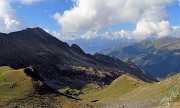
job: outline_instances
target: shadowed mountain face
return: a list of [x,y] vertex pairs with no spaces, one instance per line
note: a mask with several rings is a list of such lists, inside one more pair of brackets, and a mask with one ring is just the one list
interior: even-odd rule
[[96,83],[102,85],[111,83],[117,77],[122,74],[128,74],[144,81],[151,82],[158,81],[143,71],[139,69],[134,68],[118,59],[103,55],[98,53],[94,55],[87,54],[78,46],[74,44],[70,46],[66,43],[59,40],[47,33],[40,28],[31,28],[33,29],[28,28],[28,29],[20,31],[7,34],[0,33],[0,66],[9,66],[15,69],[25,68],[31,66],[32,66],[31,72],[36,74],[32,75],[40,76],[42,80],[46,82],[49,86],[55,89],[59,89],[59,88],[67,86],[71,88],[75,88],[78,89],[82,87],[88,83]]
[[167,37],[168,38],[163,38],[158,40],[152,41],[144,41],[131,45],[126,46],[122,46],[106,49],[101,52],[102,53],[108,55],[115,56],[119,58],[120,59],[128,58],[133,61],[136,65],[142,68],[148,72],[152,75],[156,77],[160,77],[162,78],[167,76],[173,74],[180,72],[180,39],[171,38]]

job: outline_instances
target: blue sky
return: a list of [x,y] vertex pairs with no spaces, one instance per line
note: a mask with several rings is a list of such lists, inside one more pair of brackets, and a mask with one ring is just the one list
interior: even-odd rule
[[[52,17],[56,12],[58,12],[62,14],[65,12],[63,11],[69,10],[74,6],[73,2],[70,0],[48,0],[46,1],[31,5],[24,5],[20,4],[17,2],[14,3],[13,6],[16,11],[18,17],[22,19],[28,26],[39,26],[43,28],[49,29],[52,31],[58,31],[62,28],[57,23]],[[168,19],[171,25],[177,26],[180,25],[180,10],[179,3],[176,1],[171,4],[167,5],[166,9],[167,9],[169,15]],[[127,23],[121,23],[111,26],[113,31],[117,31],[121,29],[129,30],[133,30],[135,28],[135,24]]]
[[180,25],[180,7],[178,2],[176,2],[178,1],[174,2],[171,4],[167,6],[167,10],[169,14],[169,18],[168,19],[171,25],[178,26]]
[[[50,33],[59,38],[63,40],[63,39],[68,40],[68,39],[72,40],[72,37],[78,37],[73,39],[85,38],[89,39],[94,38],[99,36],[114,39],[128,38],[132,39],[145,39],[151,37],[164,37],[169,35],[173,35],[177,37],[179,35],[180,23],[180,8],[178,0],[151,0],[153,1],[145,0],[104,0],[100,1],[96,0],[2,0],[0,3],[5,6],[0,7],[3,11],[0,14],[0,25],[7,27],[0,29],[0,32],[9,32],[19,30],[28,27],[34,27],[38,26],[46,30]],[[8,13],[6,17],[3,16],[3,12]],[[9,8],[5,8],[6,5],[9,6]],[[163,32],[167,30],[169,32]]]
[[29,26],[41,26],[39,27],[50,29],[52,31],[59,31],[61,28],[53,18],[52,19],[53,14],[55,14],[57,12],[63,13],[65,10],[70,9],[73,5],[71,1],[66,2],[65,0],[49,0],[51,1],[41,2],[36,4],[30,5],[24,5],[20,4],[17,2],[14,3],[13,6],[16,10],[17,16],[21,18],[21,19],[25,21],[25,23]]

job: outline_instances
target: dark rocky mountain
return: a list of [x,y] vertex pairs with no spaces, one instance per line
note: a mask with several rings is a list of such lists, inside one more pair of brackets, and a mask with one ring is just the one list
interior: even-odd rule
[[68,44],[57,39],[40,28],[26,28],[28,29],[7,34],[0,33],[0,66],[9,66],[15,69],[30,67],[31,74],[38,78],[39,80],[43,80],[46,84],[55,89],[58,89],[62,87],[68,87],[78,89],[89,83],[95,83],[100,85],[109,84],[116,78],[122,74],[128,74],[141,80],[148,82],[153,82],[158,80],[147,74],[142,70],[134,68],[120,60],[116,58],[111,57],[96,53],[95,55],[86,54],[79,46],[74,44],[70,47]]
[[106,49],[102,51],[101,52],[101,53],[112,56],[115,56],[122,60],[125,58],[128,58],[134,63],[152,75],[156,77],[160,77],[162,78],[172,74],[175,74],[180,72],[180,40],[179,38],[175,38],[167,37],[157,40],[153,41],[145,40],[141,42],[131,45],[124,46],[120,46]]

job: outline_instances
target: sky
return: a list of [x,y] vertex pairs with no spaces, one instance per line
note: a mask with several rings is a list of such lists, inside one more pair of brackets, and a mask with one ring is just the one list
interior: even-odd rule
[[65,41],[80,40],[80,39],[89,40],[98,38],[110,40],[130,39],[137,40],[141,40],[155,38],[160,38],[168,36],[180,37],[180,0],[0,0],[0,32],[8,33],[11,32],[21,30],[28,27],[40,27],[61,40]]

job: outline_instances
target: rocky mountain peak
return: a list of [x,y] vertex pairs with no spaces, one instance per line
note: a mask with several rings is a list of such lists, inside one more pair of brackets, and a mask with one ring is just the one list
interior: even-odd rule
[[71,49],[79,53],[85,54],[85,53],[78,45],[74,44],[72,44],[71,47]]
[[83,87],[86,84],[90,83],[105,84],[109,84],[116,78],[121,74],[128,73],[144,81],[148,82],[152,82],[157,81],[151,76],[149,76],[142,71],[137,69],[133,68],[127,64],[120,60],[112,57],[101,54],[97,54],[93,55],[87,54],[76,44],[72,44],[71,47],[66,43],[59,40],[46,32],[40,28],[27,28],[27,29],[20,31],[7,34],[1,36],[4,38],[0,38],[0,45],[1,41],[4,42],[0,47],[0,66],[9,66],[15,69],[25,68],[31,66],[35,70],[33,74],[37,73],[43,80],[45,82],[51,87],[56,89],[67,86],[71,88]]

